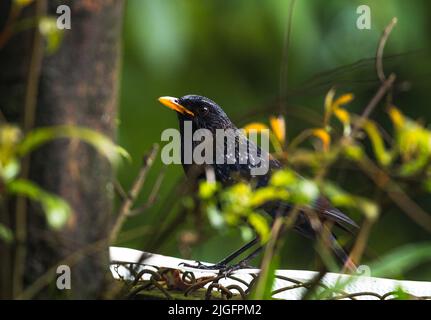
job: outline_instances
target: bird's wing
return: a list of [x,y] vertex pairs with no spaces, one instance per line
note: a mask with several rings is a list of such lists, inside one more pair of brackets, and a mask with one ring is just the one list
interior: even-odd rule
[[[228,166],[216,167],[216,173],[220,180],[227,182],[232,180],[232,172],[240,173],[242,177],[255,180],[257,188],[263,187],[268,184],[272,172],[277,170],[282,169],[282,164],[270,155],[267,151],[262,149],[252,141],[248,139],[241,133],[236,137],[238,145],[247,146],[237,149],[235,157],[239,160],[236,164]],[[328,200],[323,197],[319,197],[311,206],[314,211],[324,220],[332,221],[340,228],[350,232],[351,229],[358,228],[357,224],[338,209],[334,208]],[[291,210],[292,206],[286,202],[278,201],[264,205],[263,208],[267,213],[274,217],[279,210],[286,214]],[[250,173],[251,168],[264,165],[268,166],[269,173],[253,177]],[[304,222],[297,221],[306,229],[304,225],[309,224],[308,219],[304,213]],[[242,162],[243,164],[237,163]]]
[[313,208],[322,218],[327,219],[334,222],[336,225],[344,230],[351,232],[351,228],[355,229],[359,228],[357,224],[350,218],[338,209],[333,207],[327,199],[323,197],[319,197],[313,204]]
[[[322,220],[327,220],[333,222],[338,227],[350,233],[359,227],[354,221],[338,209],[334,208],[327,199],[323,197],[319,197],[310,207],[318,216]],[[283,214],[288,214],[292,208],[292,204],[282,201],[273,201],[263,205],[262,209],[267,212],[270,216],[275,217],[278,213]],[[307,233],[304,235],[311,237],[313,233],[311,226],[310,221],[305,212],[301,212],[297,219],[295,228],[302,233]]]

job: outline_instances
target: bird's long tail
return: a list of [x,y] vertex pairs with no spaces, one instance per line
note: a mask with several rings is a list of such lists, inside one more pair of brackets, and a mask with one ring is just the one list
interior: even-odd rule
[[331,248],[337,257],[343,264],[343,269],[347,270],[351,272],[356,272],[357,268],[353,261],[352,260],[346,252],[341,246],[338,242],[336,238],[332,233],[330,237],[330,242]]

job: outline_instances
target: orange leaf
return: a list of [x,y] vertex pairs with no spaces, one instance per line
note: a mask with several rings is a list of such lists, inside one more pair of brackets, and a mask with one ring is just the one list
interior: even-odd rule
[[391,119],[395,127],[400,128],[404,126],[405,120],[404,116],[400,110],[394,106],[393,106],[391,107],[390,107],[388,112]]
[[281,115],[277,116],[279,117],[271,116],[270,119],[270,124],[273,132],[278,141],[282,144],[284,144],[286,136],[286,131],[285,118]]
[[319,128],[320,129],[313,129],[312,131],[312,135],[318,138],[322,141],[324,151],[328,151],[331,142],[331,138],[327,131],[323,129]]
[[349,103],[353,100],[354,96],[352,93],[342,94],[339,98],[338,97],[335,101],[332,106],[334,109],[338,108],[338,107]]
[[267,133],[267,130],[269,130],[268,126],[262,123],[256,122],[249,124],[242,128],[246,133],[250,133],[252,131],[256,131],[259,133]]
[[350,116],[348,112],[344,109],[340,108],[338,108],[334,110],[334,112],[337,118],[345,125],[351,124],[350,123]]

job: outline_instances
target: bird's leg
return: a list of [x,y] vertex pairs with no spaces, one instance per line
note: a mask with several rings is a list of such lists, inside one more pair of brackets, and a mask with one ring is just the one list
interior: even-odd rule
[[263,250],[264,246],[260,246],[251,253],[246,257],[240,261],[238,263],[231,266],[229,266],[222,270],[220,271],[224,273],[223,274],[227,275],[233,272],[234,271],[241,269],[254,268],[248,264],[250,260],[252,260],[254,258]]
[[197,261],[196,260],[196,265],[193,265],[184,263],[180,263],[181,266],[187,267],[204,270],[218,270],[225,269],[227,268],[227,264],[244,252],[253,246],[260,240],[257,236],[256,238],[251,241],[232,253],[222,260],[215,264],[211,265],[202,264],[201,262]]
[[222,265],[226,266],[226,265],[237,257],[244,252],[256,244],[259,240],[258,236],[251,241],[232,253],[228,256],[216,264],[218,265]]

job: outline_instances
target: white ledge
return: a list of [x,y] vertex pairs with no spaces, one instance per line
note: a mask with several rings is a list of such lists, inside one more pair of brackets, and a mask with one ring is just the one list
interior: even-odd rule
[[[373,293],[382,296],[401,288],[406,292],[417,297],[431,297],[431,282],[397,280],[364,276],[356,276],[333,273],[327,273],[321,281],[322,284],[328,287],[334,287],[337,283],[348,281],[347,285],[342,290],[347,294]],[[121,278],[129,280],[134,280],[128,269],[120,264],[137,263],[141,262],[141,258],[144,254],[146,257],[142,267],[137,271],[144,269],[155,270],[151,267],[159,267],[177,269],[181,271],[192,271],[196,278],[218,274],[218,270],[201,270],[180,266],[181,263],[195,264],[195,261],[187,260],[139,251],[134,249],[117,247],[110,247],[111,271],[115,279]],[[305,283],[310,281],[319,274],[315,271],[297,270],[277,270],[276,275],[285,277]],[[291,300],[296,300],[302,297],[306,289],[302,287],[281,292],[275,295],[273,298]],[[252,274],[258,274],[260,269],[241,269],[232,274],[248,283],[253,279]],[[294,285],[293,282],[277,278],[272,289],[275,290]],[[235,284],[245,289],[246,285],[229,278],[225,278],[218,281],[224,286]],[[376,296],[371,294],[362,294],[355,297],[355,299],[380,299]],[[148,280],[150,275],[145,273],[141,279]]]

